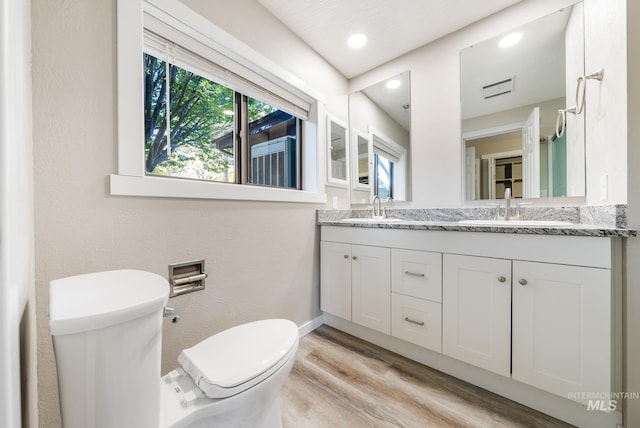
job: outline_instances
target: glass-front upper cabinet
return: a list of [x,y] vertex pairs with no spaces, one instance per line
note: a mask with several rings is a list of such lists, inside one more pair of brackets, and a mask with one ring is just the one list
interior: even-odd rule
[[327,174],[327,184],[342,187],[348,187],[349,159],[348,147],[349,145],[347,127],[345,123],[327,114],[327,158],[328,160],[327,165],[328,169]]

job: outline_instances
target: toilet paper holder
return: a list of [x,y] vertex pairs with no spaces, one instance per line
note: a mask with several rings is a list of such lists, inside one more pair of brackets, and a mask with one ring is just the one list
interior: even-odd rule
[[169,267],[170,298],[173,297],[191,292],[203,290],[205,287],[205,280],[208,276],[205,270],[205,264],[204,260],[186,262],[170,264]]

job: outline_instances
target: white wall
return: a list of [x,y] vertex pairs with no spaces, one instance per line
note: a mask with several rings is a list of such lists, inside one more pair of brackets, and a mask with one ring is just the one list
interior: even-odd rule
[[[462,148],[460,130],[459,52],[473,44],[490,38],[572,4],[576,0],[530,0],[522,2],[397,59],[350,81],[350,90],[354,91],[394,74],[407,70],[411,71],[413,186],[413,206],[422,208],[433,207],[454,207],[462,205]],[[588,28],[586,52],[588,72],[600,67],[606,67],[606,81],[599,90],[596,82],[589,82],[587,106],[592,123],[587,130],[587,173],[589,177],[586,190],[588,203],[610,204],[626,202],[626,173],[624,165],[626,158],[626,109],[624,88],[626,79],[624,52],[624,29],[625,23],[624,0],[585,0],[585,15]],[[605,201],[600,200],[599,185],[600,175],[609,174],[609,198]],[[597,34],[604,34],[598,40]]]
[[[48,326],[48,284],[52,279],[95,271],[123,268],[139,268],[167,276],[167,264],[204,258],[209,276],[206,290],[172,299],[170,303],[182,313],[180,324],[165,324],[162,363],[164,373],[175,366],[179,351],[220,330],[250,320],[273,317],[289,318],[300,325],[319,315],[318,229],[315,225],[316,209],[324,207],[312,204],[270,203],[123,197],[109,196],[108,177],[117,169],[115,0],[50,0],[32,2],[36,238],[36,273],[40,427],[60,427],[55,363]],[[251,0],[187,2],[207,13],[218,26],[232,28],[234,35],[327,95],[327,110],[345,121],[347,117],[347,81],[303,43],[296,39],[275,19]]]
[[[604,67],[605,75],[602,82],[592,81],[587,82],[587,102],[585,116],[586,126],[587,192],[588,196],[587,203],[597,205],[627,202],[627,79],[626,46],[626,0],[586,0],[585,5],[585,72],[589,74]],[[603,176],[608,176],[608,198],[600,194],[600,181]]]

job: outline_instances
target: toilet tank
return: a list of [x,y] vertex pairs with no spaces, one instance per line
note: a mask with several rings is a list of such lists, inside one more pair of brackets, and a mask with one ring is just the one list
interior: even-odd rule
[[57,369],[63,428],[113,428],[118,427],[157,428],[159,423],[161,342],[163,310],[168,298],[169,286],[165,278],[152,273],[135,270],[118,270],[82,275],[55,280],[50,283],[49,324],[52,336]]

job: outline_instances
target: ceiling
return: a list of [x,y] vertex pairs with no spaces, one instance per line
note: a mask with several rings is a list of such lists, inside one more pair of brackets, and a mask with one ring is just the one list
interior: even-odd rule
[[[257,0],[260,4],[276,17],[347,78],[352,78],[383,64],[417,48],[514,4],[522,0],[334,0]],[[345,42],[350,35],[359,32],[366,34],[368,41],[365,47],[353,51]]]

